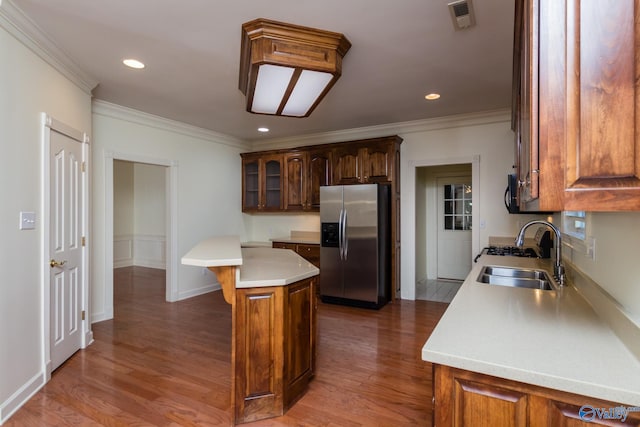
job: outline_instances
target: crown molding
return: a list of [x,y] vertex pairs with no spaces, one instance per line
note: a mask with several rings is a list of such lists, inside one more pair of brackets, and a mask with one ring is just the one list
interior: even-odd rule
[[511,122],[511,111],[507,109],[502,109],[428,119],[387,124],[329,132],[268,140],[252,141],[252,150],[264,150],[296,147],[378,137],[382,135],[405,135],[413,133],[425,132],[445,129],[506,122]]
[[165,131],[171,132],[198,139],[208,142],[220,144],[244,150],[251,150],[251,145],[245,141],[220,133],[166,118],[143,112],[142,111],[96,99],[92,103],[92,110],[93,114],[104,116]]
[[37,24],[32,20],[18,7],[10,0],[0,0],[0,26],[43,60],[88,94],[97,86],[98,81],[85,72],[39,28]]

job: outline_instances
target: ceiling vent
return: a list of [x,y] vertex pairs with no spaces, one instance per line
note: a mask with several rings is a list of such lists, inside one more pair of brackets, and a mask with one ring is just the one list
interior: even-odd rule
[[448,5],[451,15],[453,21],[454,27],[456,31],[469,28],[475,25],[475,19],[472,2],[471,0],[459,0],[448,3]]

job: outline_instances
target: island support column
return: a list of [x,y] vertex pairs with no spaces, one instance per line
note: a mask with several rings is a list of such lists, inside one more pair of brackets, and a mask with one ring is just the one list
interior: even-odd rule
[[225,299],[232,307],[232,340],[231,347],[232,380],[231,401],[233,423],[238,424],[279,416],[304,394],[315,370],[316,336],[316,315],[317,307],[315,291],[317,276],[283,286],[236,288],[236,267],[208,267],[216,274],[221,285]]

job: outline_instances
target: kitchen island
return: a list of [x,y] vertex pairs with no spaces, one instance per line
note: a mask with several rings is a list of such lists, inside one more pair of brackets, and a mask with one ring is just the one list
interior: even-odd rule
[[[589,421],[578,416],[582,408],[640,407],[640,360],[630,344],[637,339],[635,335],[625,336],[612,328],[611,323],[592,308],[607,305],[607,301],[588,301],[583,296],[585,289],[576,288],[569,280],[569,286],[556,290],[524,289],[481,283],[477,280],[484,266],[507,266],[551,271],[551,260],[482,255],[422,349],[422,359],[434,365],[435,422],[438,426],[473,425],[473,420],[483,420],[486,425],[563,425],[568,417],[574,425]],[[640,423],[640,412],[629,412],[627,422]],[[574,270],[569,277],[578,281],[578,272]]]
[[239,424],[282,415],[292,405],[304,394],[315,370],[316,338],[316,317],[317,307],[315,289],[319,272],[317,268],[292,251],[284,249],[260,248],[241,248],[238,236],[222,236],[208,239],[198,244],[182,258],[182,264],[208,268],[215,273],[221,285],[225,301],[232,306],[231,357],[232,372],[231,391],[232,422]]

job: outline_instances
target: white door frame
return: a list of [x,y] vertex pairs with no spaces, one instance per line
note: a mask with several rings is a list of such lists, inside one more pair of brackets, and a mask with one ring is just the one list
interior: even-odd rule
[[472,199],[473,207],[472,220],[474,225],[472,232],[472,254],[478,252],[480,237],[479,223],[480,201],[480,174],[479,169],[480,155],[470,156],[410,160],[406,169],[402,174],[409,179],[401,183],[404,194],[413,194],[413,197],[402,197],[405,203],[402,207],[403,216],[401,221],[402,227],[401,238],[402,246],[408,250],[403,250],[401,276],[402,285],[401,290],[401,299],[415,300],[416,284],[416,265],[415,254],[416,243],[415,234],[408,230],[409,224],[413,224],[413,230],[415,230],[416,212],[415,197],[417,174],[417,167],[440,166],[459,164],[472,164],[472,182],[473,194]]
[[166,237],[165,241],[166,267],[166,301],[173,302],[178,300],[177,262],[178,258],[177,242],[178,213],[178,162],[174,160],[156,158],[127,153],[105,152],[105,264],[105,316],[104,320],[113,318],[113,268],[114,264],[113,257],[114,223],[113,217],[114,211],[113,165],[115,160],[120,160],[166,167],[165,178],[165,194],[166,204],[165,227]]
[[81,209],[81,214],[83,227],[81,233],[86,239],[86,244],[83,249],[82,264],[82,308],[85,312],[85,318],[81,322],[81,348],[85,348],[94,341],[91,328],[89,294],[89,265],[91,241],[90,230],[89,199],[90,151],[89,138],[87,134],[77,130],[57,120],[45,113],[41,113],[42,135],[42,182],[42,237],[41,280],[43,324],[42,334],[43,346],[43,353],[42,362],[47,382],[51,377],[51,332],[50,325],[51,307],[49,275],[50,267],[48,263],[50,256],[50,206],[51,202],[50,185],[50,163],[49,159],[51,147],[51,130],[58,132],[82,143],[82,158],[87,172],[82,174],[82,189],[83,205]]

